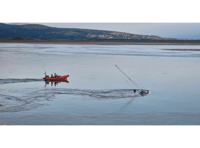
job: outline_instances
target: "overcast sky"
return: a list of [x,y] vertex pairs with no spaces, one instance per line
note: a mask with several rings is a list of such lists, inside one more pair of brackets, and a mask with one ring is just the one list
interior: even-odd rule
[[149,35],[157,35],[161,37],[175,38],[186,39],[200,39],[200,23],[39,23],[42,24],[47,25],[47,26],[67,28],[79,28],[90,29],[107,30],[124,32],[136,34]]

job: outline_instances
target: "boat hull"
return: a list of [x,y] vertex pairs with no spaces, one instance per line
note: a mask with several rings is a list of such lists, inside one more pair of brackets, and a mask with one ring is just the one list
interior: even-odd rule
[[70,75],[66,75],[64,76],[52,77],[44,78],[46,77],[42,78],[46,81],[57,81],[66,80],[69,76]]

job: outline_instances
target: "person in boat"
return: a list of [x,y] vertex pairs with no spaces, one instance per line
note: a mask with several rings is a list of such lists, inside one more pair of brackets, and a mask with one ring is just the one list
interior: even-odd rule
[[51,74],[51,78],[53,78],[53,74]]
[[58,76],[56,74],[56,73],[54,73],[54,77]]

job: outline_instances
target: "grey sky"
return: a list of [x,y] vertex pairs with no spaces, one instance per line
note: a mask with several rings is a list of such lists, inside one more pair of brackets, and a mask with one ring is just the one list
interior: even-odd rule
[[107,30],[124,32],[136,34],[149,35],[157,35],[161,37],[175,38],[184,39],[200,39],[200,32],[199,34],[200,28],[200,23],[40,23],[38,24],[43,24],[49,26],[63,28],[79,28],[90,29]]

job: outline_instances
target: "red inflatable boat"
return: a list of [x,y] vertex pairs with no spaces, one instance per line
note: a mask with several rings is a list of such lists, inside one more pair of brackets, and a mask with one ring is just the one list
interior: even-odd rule
[[54,72],[54,77],[52,73],[50,78],[48,74],[47,76],[45,71],[44,75],[45,73],[45,77],[42,78],[46,81],[59,81],[66,80],[69,76],[70,75],[66,75],[62,76],[58,75],[55,73]]

